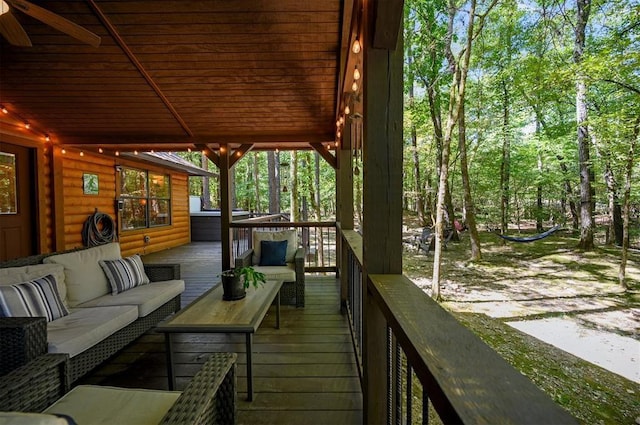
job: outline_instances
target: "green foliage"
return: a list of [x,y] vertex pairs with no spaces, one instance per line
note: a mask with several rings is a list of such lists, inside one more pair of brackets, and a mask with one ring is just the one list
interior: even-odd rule
[[[589,130],[593,145],[591,160],[595,177],[594,186],[599,213],[607,213],[608,195],[604,179],[605,162],[611,168],[616,182],[621,184],[637,117],[640,112],[640,54],[640,6],[632,0],[604,0],[593,4],[590,16],[583,62],[578,66],[573,63],[575,3],[550,3],[544,0],[525,3],[508,0],[499,3],[487,17],[484,28],[474,43],[471,57],[465,109],[466,141],[474,204],[480,221],[496,222],[500,213],[500,179],[503,142],[506,137],[510,143],[510,199],[512,220],[541,218],[562,222],[569,216],[567,205],[570,200],[577,202],[579,178],[575,108],[575,83],[577,73],[587,76],[589,111]],[[413,153],[410,138],[412,127],[417,133],[423,196],[428,196],[436,181],[438,153],[428,98],[428,87],[434,88],[442,101],[440,113],[445,116],[451,77],[446,65],[443,41],[446,33],[448,1],[408,0],[405,4],[405,94],[413,93],[413,98],[405,101],[405,189],[407,198],[415,197]],[[452,146],[450,183],[454,207],[463,208],[457,146]],[[453,38],[462,40],[469,1],[455,2],[460,18],[454,22]],[[640,189],[635,178],[630,202],[638,208]],[[537,208],[538,189],[542,188],[542,209]],[[573,200],[566,193],[566,182],[573,192]],[[635,168],[637,173],[640,156],[636,151]],[[459,49],[461,44],[454,42],[451,48]]]

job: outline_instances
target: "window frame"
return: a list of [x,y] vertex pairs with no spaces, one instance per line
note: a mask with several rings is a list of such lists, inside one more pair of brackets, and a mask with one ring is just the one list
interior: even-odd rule
[[[120,230],[124,232],[130,232],[161,227],[171,226],[173,218],[172,211],[172,197],[171,174],[165,172],[139,168],[134,166],[126,166],[122,165],[120,170],[119,199],[122,206],[119,212],[120,220]],[[124,221],[123,217],[127,201],[139,202],[144,209],[144,225],[132,227],[124,227]],[[124,191],[125,173],[132,171],[144,174],[144,179],[143,196],[135,194],[131,196]],[[151,207],[154,203],[157,205],[164,203],[167,205],[166,210],[167,218],[166,223],[156,224],[152,223]],[[151,181],[152,177],[163,177],[166,182],[166,197],[160,196],[152,196]]]

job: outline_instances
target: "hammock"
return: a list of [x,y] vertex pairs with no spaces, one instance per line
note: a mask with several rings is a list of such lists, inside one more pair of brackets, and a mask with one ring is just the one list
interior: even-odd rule
[[544,232],[539,234],[526,237],[515,237],[496,233],[496,235],[506,240],[516,242],[531,242],[539,240],[544,238],[558,231],[562,227],[559,225],[557,225]]

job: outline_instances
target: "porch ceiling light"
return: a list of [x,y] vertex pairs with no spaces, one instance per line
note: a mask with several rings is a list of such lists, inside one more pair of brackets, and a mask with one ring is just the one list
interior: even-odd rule
[[361,45],[358,38],[356,38],[352,46],[352,52],[356,54],[358,54],[361,50]]

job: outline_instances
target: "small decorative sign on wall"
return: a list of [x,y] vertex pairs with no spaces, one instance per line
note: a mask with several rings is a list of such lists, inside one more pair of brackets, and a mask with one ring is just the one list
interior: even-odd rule
[[83,188],[84,194],[91,195],[98,195],[99,191],[98,180],[98,174],[93,174],[83,173]]

